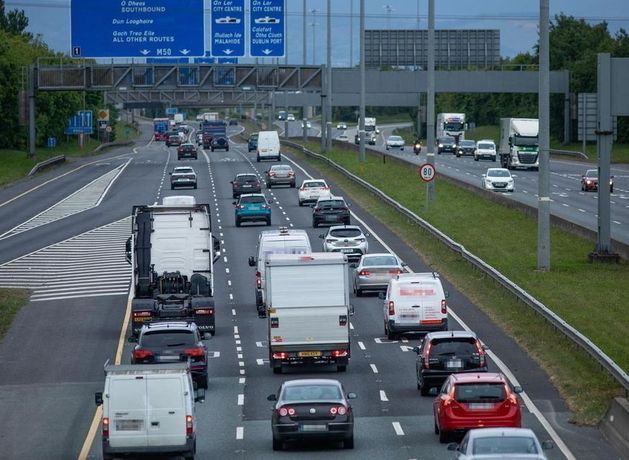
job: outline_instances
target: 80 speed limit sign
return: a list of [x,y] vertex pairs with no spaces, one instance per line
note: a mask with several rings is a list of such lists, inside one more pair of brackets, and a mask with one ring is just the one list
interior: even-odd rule
[[421,165],[420,164],[419,171],[421,179],[425,182],[432,182],[436,174],[435,166],[431,164],[427,163],[425,163]]

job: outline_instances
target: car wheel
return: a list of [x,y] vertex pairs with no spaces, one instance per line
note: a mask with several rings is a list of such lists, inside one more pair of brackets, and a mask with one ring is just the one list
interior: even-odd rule
[[347,368],[347,366],[345,365],[338,365],[337,368],[337,372],[346,372]]
[[444,444],[448,443],[450,439],[450,435],[449,432],[441,430],[439,430],[439,442],[443,444]]
[[113,460],[116,458],[112,455],[103,453],[103,460]]
[[227,146],[226,151],[229,152],[229,147],[228,148]]
[[266,225],[269,226],[271,225],[271,219],[270,217],[266,219]]
[[194,184],[193,188],[196,189],[197,189],[197,184]]
[[279,451],[283,449],[283,442],[280,440],[274,437],[272,443],[272,447],[274,451]]
[[274,367],[273,369],[273,373],[276,374],[282,374],[282,368],[281,366],[279,367]]
[[613,193],[613,186],[611,186],[610,189],[610,193]]
[[361,297],[363,293],[362,289],[357,289],[359,288],[355,289],[355,293],[357,297]]
[[175,187],[172,185],[171,186],[171,190],[174,190]]
[[439,429],[436,423],[436,421],[434,421],[434,434],[439,434]]
[[281,155],[278,155],[277,161],[280,162],[281,160]]
[[404,150],[404,147],[401,147],[401,150]]
[[236,227],[240,227],[241,225],[241,220],[238,218],[236,218],[235,223]]
[[423,384],[418,380],[418,388],[420,391],[421,396],[428,396],[430,392],[430,387]]
[[390,340],[395,340],[396,338],[396,334],[393,332],[389,330],[387,332],[387,339]]
[[260,160],[259,154],[256,158],[256,162],[258,162],[259,164]]
[[348,216],[348,218],[344,220],[344,225],[350,225],[350,219]]
[[295,182],[292,182],[290,185],[291,188],[295,188],[296,186]]
[[303,202],[299,200],[298,203],[298,204],[301,208],[303,206]]
[[497,160],[495,156],[492,158],[492,162],[496,162]]
[[209,386],[208,383],[208,376],[206,373],[201,379],[198,386],[199,386],[199,388],[207,390]]
[[237,199],[238,198],[237,194],[233,194],[233,199]]
[[354,440],[353,433],[352,436],[350,438],[343,441],[343,445],[344,449],[353,449],[354,447]]
[[315,220],[314,219],[312,224],[313,228],[318,228],[318,222]]
[[479,161],[479,157],[475,155],[474,157],[474,161],[478,161],[477,162]]
[[213,151],[215,150],[213,146],[211,149],[211,152],[215,152]]

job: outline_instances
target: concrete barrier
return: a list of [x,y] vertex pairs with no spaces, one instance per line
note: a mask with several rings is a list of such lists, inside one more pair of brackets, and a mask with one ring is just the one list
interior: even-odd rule
[[629,460],[629,401],[625,398],[618,397],[613,399],[610,407],[605,417],[601,422],[600,429],[609,442],[616,447],[625,460]]
[[28,174],[29,177],[44,169],[53,165],[65,162],[66,158],[65,155],[59,155],[54,157],[53,157],[41,162],[37,163],[31,170]]

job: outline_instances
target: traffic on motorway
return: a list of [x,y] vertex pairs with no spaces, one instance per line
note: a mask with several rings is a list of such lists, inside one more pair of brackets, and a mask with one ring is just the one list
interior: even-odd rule
[[[536,363],[462,295],[383,225],[354,203],[332,181],[300,165],[282,151],[275,132],[259,132],[254,146],[229,138],[229,147],[214,152],[184,141],[197,138],[194,127],[172,148],[154,139],[123,160],[132,160],[104,200],[108,217],[125,220],[117,236],[120,262],[131,268],[129,295],[106,295],[93,301],[106,326],[87,356],[77,356],[76,364],[92,369],[85,383],[77,369],[69,370],[82,394],[58,393],[71,402],[74,429],[62,432],[72,440],[69,447],[53,440],[48,455],[39,450],[52,432],[44,430],[30,446],[7,445],[8,458],[113,458],[125,454],[174,455],[186,458],[277,458],[325,458],[332,454],[350,458],[475,458],[470,455],[493,454],[503,458],[605,458],[607,444],[593,432],[569,425],[566,407]],[[60,296],[50,300],[50,309],[72,308],[80,325],[85,296]],[[79,349],[85,337],[50,337],[51,343]],[[53,404],[40,423],[59,418],[64,405]],[[0,427],[23,421],[29,415],[16,411]],[[68,384],[59,374],[45,384]],[[225,124],[225,133],[235,135],[242,129]],[[8,338],[0,351],[4,354],[16,338]],[[12,374],[14,383],[19,383],[23,370]],[[178,155],[180,145],[186,145],[186,155]],[[217,143],[206,135],[201,142]]]

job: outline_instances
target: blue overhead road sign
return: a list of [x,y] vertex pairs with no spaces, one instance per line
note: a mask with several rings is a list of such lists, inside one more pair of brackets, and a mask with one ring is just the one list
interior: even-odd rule
[[71,0],[71,36],[72,56],[97,58],[108,57],[192,57],[204,55],[204,0],[102,0],[98,2],[86,0]]
[[241,57],[245,55],[245,21],[244,0],[212,0],[211,17],[211,54],[215,57]]
[[285,53],[286,19],[285,15],[286,7],[285,0],[249,0],[251,13],[250,24],[250,55],[253,57],[283,57]]

